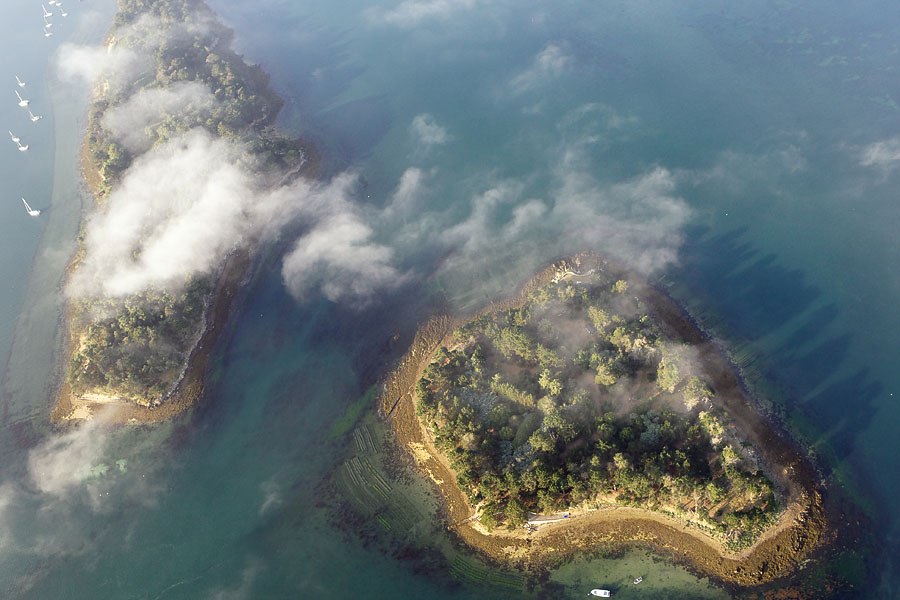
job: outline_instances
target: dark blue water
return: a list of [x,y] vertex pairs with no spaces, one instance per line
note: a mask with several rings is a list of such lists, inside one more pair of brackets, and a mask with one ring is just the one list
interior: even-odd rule
[[[410,538],[431,539],[448,555],[409,551],[391,535],[334,507],[331,475],[342,468],[347,441],[328,436],[330,424],[390,366],[430,301],[442,296],[461,310],[506,293],[556,256],[591,246],[631,262],[662,283],[735,352],[755,387],[816,454],[829,477],[865,506],[882,530],[878,597],[893,598],[899,586],[890,559],[900,548],[891,502],[900,487],[900,462],[893,433],[900,420],[898,375],[900,311],[897,165],[890,141],[898,136],[897,17],[890,2],[791,4],[778,2],[451,2],[217,2],[212,5],[236,31],[238,49],[271,73],[273,86],[287,99],[280,126],[315,140],[325,154],[325,178],[350,169],[360,177],[355,200],[369,209],[378,240],[396,249],[396,263],[411,278],[362,311],[313,297],[299,304],[284,291],[276,255],[247,295],[216,361],[213,392],[188,420],[164,427],[77,436],[53,446],[39,426],[29,449],[12,449],[24,433],[8,425],[3,434],[11,459],[0,494],[0,567],[5,593],[21,597],[210,598],[311,597],[431,598],[510,597],[498,588],[457,583],[448,576],[455,553],[438,533],[420,529]],[[703,582],[638,552],[616,560],[577,561],[552,576],[573,599],[601,582],[627,581],[631,572],[650,572],[640,597],[722,597]],[[43,398],[21,392],[40,388],[20,371],[4,383],[8,399],[40,412]],[[421,182],[408,196],[409,210],[378,217],[412,168]],[[23,290],[26,269],[15,266],[38,246],[19,245],[10,267]],[[2,295],[8,322],[25,294],[12,289]],[[53,265],[35,275],[52,281]],[[638,592],[622,585],[619,598]]]

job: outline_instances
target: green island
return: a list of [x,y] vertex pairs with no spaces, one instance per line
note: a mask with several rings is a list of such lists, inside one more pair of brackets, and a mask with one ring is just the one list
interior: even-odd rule
[[[119,0],[114,23],[107,37],[107,50],[131,52],[143,59],[142,69],[119,69],[103,75],[94,88],[82,153],[83,174],[95,200],[94,212],[103,211],[131,165],[143,153],[193,130],[202,129],[216,138],[232,139],[248,151],[242,161],[263,181],[282,184],[293,178],[315,176],[319,158],[311,144],[283,136],[271,127],[283,102],[270,88],[268,75],[258,66],[249,65],[231,49],[233,32],[217,21],[213,12],[202,0]],[[192,276],[177,289],[148,289],[125,297],[111,298],[100,295],[80,295],[70,298],[68,313],[70,339],[66,372],[54,415],[55,420],[89,418],[97,406],[113,403],[128,406],[119,417],[142,421],[162,419],[188,406],[199,396],[208,353],[224,324],[233,295],[250,268],[249,246],[235,248],[214,272]],[[188,84],[203,86],[215,100],[178,107],[143,129],[142,144],[129,150],[107,126],[105,117],[140,93],[171,89]],[[83,235],[68,272],[75,273],[86,253]]]
[[520,307],[482,314],[454,330],[450,347],[441,346],[416,385],[417,414],[433,436],[435,446],[449,458],[457,482],[489,531],[501,525],[511,530],[527,524],[529,514],[550,514],[583,505],[618,504],[665,512],[691,521],[723,540],[732,551],[751,545],[775,520],[783,505],[770,478],[764,474],[752,444],[740,438],[725,411],[715,403],[715,392],[705,378],[702,365],[692,360],[689,345],[665,335],[623,279],[613,280],[603,271],[591,269],[572,278],[553,282],[530,293]]
[[[725,352],[668,296],[628,270],[590,251],[557,261],[533,277],[516,293],[469,315],[437,314],[421,322],[405,355],[385,379],[376,411],[424,484],[438,495],[437,519],[455,540],[490,566],[540,576],[577,555],[610,552],[637,544],[700,573],[734,592],[802,598],[828,597],[857,583],[838,563],[853,556],[860,538],[858,516],[824,481],[803,450],[760,409]],[[354,431],[355,451],[338,480],[363,515],[375,512],[400,528],[410,513],[403,492],[383,486],[376,474],[391,469],[365,441],[367,424]]]

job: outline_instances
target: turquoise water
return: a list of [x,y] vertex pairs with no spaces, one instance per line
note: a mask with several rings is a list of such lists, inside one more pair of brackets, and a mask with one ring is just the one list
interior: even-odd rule
[[[397,264],[412,277],[363,311],[314,299],[299,305],[283,288],[276,256],[249,290],[219,354],[209,399],[186,421],[159,428],[56,437],[45,430],[58,303],[54,293],[77,230],[77,143],[85,94],[56,82],[51,57],[64,33],[43,44],[37,7],[20,0],[3,6],[3,72],[18,73],[45,118],[32,128],[12,99],[0,113],[32,147],[23,157],[10,142],[1,169],[9,200],[0,209],[4,293],[0,295],[0,353],[11,356],[3,379],[2,480],[0,487],[0,595],[25,598],[274,598],[285,597],[458,598],[510,596],[497,588],[457,583],[447,576],[449,559],[410,552],[318,502],[331,493],[325,481],[343,462],[344,444],[328,438],[330,424],[391,365],[430,301],[443,294],[460,311],[505,293],[556,256],[592,246],[644,267],[744,357],[753,380],[778,390],[777,403],[831,471],[883,523],[882,579],[871,597],[896,598],[900,521],[890,513],[900,485],[900,460],[893,434],[898,423],[900,295],[896,158],[884,152],[880,163],[865,164],[866,149],[898,135],[897,41],[899,20],[889,2],[793,4],[782,2],[457,2],[217,0],[211,5],[236,32],[237,49],[266,69],[286,102],[280,126],[312,137],[324,151],[326,177],[350,169],[359,175],[356,200],[369,207],[378,240],[395,248]],[[684,571],[637,552],[615,559],[579,560],[552,574],[554,597],[579,597],[596,584],[616,585],[621,597],[639,597],[626,583],[633,574],[646,574],[640,597],[724,597]],[[66,35],[99,42],[111,15],[111,2],[72,3],[70,14],[100,11]],[[418,169],[421,185],[408,199],[413,209],[379,216],[409,169]],[[29,219],[16,203],[23,194],[39,208],[53,207],[39,219]]]

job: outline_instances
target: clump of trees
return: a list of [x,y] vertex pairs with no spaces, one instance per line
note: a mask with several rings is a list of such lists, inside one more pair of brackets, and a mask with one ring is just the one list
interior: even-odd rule
[[[481,315],[456,330],[452,348],[439,348],[416,387],[418,416],[433,432],[437,447],[449,457],[461,489],[481,508],[486,527],[517,527],[526,521],[528,511],[548,513],[586,501],[602,500],[650,508],[664,507],[706,524],[734,547],[749,543],[771,522],[779,508],[771,482],[743,458],[740,448],[728,442],[724,414],[711,410],[697,413],[698,402],[711,399],[715,392],[680,361],[678,348],[663,338],[650,317],[637,311],[616,311],[628,286],[598,279],[590,285],[553,284],[533,293],[521,308]],[[591,342],[573,353],[547,324],[551,317],[591,333]],[[616,403],[619,387],[647,394],[647,400],[624,412]],[[653,408],[649,399],[658,389],[676,399],[671,406]]]
[[200,278],[192,281],[181,294],[149,291],[121,300],[98,298],[84,300],[79,312],[85,322],[77,323],[82,332],[79,344],[70,359],[68,378],[74,392],[79,394],[89,391],[117,394],[141,399],[142,403],[154,404],[162,400],[171,389],[184,366],[191,342],[199,336],[202,328],[205,305],[211,286],[208,278]]

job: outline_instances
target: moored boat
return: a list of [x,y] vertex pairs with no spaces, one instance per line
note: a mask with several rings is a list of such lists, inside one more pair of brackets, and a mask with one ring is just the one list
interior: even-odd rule
[[33,209],[27,202],[24,198],[22,198],[22,202],[23,202],[27,212],[29,215],[35,217],[40,215],[41,211],[38,209]]

